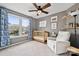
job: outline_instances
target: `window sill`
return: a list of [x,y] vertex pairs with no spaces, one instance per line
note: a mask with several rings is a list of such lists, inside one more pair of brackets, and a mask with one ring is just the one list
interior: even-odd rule
[[27,33],[26,35],[14,36],[10,36],[11,39],[18,38],[27,37],[28,35]]

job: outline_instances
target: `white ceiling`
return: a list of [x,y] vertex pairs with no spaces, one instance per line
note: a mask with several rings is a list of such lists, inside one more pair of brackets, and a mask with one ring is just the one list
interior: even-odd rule
[[[37,9],[32,5],[34,4],[28,3],[0,3],[0,6],[2,6],[7,8],[21,13],[26,15],[31,16],[34,18],[38,18],[43,17],[56,13],[66,10],[72,6],[73,5],[75,4],[73,3],[51,3],[51,7],[50,7],[46,9],[44,9],[50,13],[48,14],[41,13],[43,14],[39,15],[38,17],[36,12],[28,12],[28,10],[35,9]],[[45,3],[41,3],[43,4],[39,3],[37,4],[38,6],[41,5],[41,6],[45,5]]]

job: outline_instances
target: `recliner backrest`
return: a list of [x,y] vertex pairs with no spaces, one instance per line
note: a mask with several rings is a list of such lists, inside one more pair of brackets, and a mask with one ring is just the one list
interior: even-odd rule
[[70,35],[71,34],[67,31],[59,31],[58,35],[56,39],[56,41],[69,41]]

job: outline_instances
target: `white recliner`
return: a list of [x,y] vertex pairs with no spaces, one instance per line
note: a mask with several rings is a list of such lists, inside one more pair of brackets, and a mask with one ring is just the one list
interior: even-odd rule
[[55,38],[54,41],[52,37],[52,39],[47,39],[47,44],[50,49],[56,54],[60,54],[68,52],[67,51],[67,47],[70,46],[69,37],[70,39],[70,33],[66,31],[59,31],[58,35],[55,41]]

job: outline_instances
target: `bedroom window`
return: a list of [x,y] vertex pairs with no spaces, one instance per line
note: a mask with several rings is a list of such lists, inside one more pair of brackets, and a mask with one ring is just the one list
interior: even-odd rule
[[12,14],[8,14],[8,27],[9,25],[8,29],[9,27],[9,32],[10,36],[18,36],[19,34],[19,21],[18,16]]
[[45,21],[40,21],[39,23],[39,27],[46,27],[46,21],[44,20]]
[[8,14],[8,27],[9,25],[8,29],[9,27],[8,31],[9,29],[9,34],[11,37],[18,36],[23,36],[24,34],[24,36],[28,35],[30,28],[30,20],[27,18],[26,18],[12,14]]

